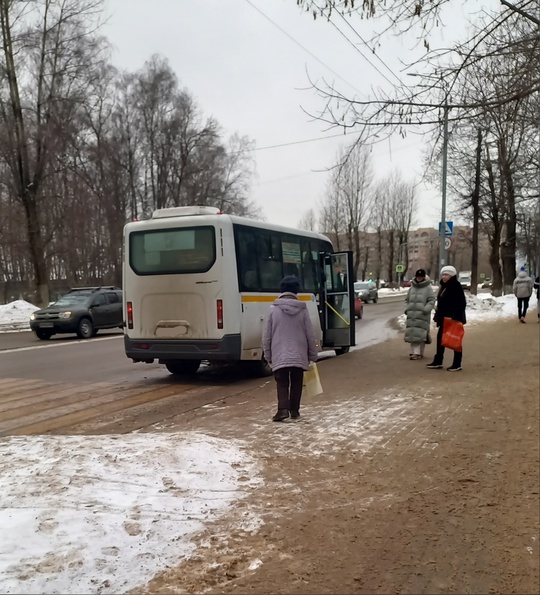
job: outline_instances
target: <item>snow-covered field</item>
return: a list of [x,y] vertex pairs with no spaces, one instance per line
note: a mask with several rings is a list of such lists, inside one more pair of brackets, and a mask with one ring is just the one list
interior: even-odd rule
[[[150,580],[157,572],[175,564],[194,550],[193,539],[212,521],[224,514],[234,502],[245,496],[261,483],[256,465],[237,443],[196,433],[168,434],[141,434],[113,436],[27,436],[0,438],[2,486],[0,490],[0,593],[64,593],[68,594],[99,593],[124,593]],[[246,519],[248,530],[253,520]]]

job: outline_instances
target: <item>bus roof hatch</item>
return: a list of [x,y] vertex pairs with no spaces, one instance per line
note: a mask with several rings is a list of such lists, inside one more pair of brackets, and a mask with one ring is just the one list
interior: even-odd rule
[[181,207],[177,207],[158,209],[153,212],[152,219],[198,215],[214,215],[221,214],[220,209],[214,207],[202,206],[183,206]]

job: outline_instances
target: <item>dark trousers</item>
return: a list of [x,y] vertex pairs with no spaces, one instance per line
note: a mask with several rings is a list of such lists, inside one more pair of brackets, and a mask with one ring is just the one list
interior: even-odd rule
[[519,297],[517,298],[518,302],[518,318],[521,318],[526,316],[530,298],[526,297],[522,298]]
[[[434,361],[437,365],[442,365],[443,363],[445,348],[441,345],[442,339],[443,329],[443,325],[441,324],[438,329],[437,336],[437,349]],[[458,367],[462,365],[462,359],[463,351],[454,351],[454,356],[452,366],[454,367]]]
[[303,369],[296,367],[286,367],[275,370],[274,375],[277,385],[278,409],[286,409],[292,411],[299,411],[303,385]]

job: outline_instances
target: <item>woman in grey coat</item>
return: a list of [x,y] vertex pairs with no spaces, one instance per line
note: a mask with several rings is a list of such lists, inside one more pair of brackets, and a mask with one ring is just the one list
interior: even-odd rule
[[297,299],[300,286],[298,279],[294,276],[285,276],[280,283],[281,294],[273,303],[268,314],[263,334],[263,349],[265,358],[272,368],[277,386],[278,410],[272,421],[282,421],[290,416],[297,420],[300,416],[299,410],[303,384],[303,372],[309,368],[309,363],[317,360],[317,344],[306,303]]
[[405,342],[410,343],[410,359],[415,360],[423,357],[425,345],[427,343],[431,343],[430,331],[431,311],[435,304],[435,297],[430,279],[426,274],[424,269],[417,270],[406,298],[406,310],[405,308],[406,319]]

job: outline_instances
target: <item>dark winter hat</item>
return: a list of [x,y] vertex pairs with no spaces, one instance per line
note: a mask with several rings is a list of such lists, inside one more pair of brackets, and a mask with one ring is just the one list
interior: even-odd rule
[[426,277],[426,271],[423,269],[418,269],[415,274],[415,277]]
[[288,292],[296,294],[300,291],[300,285],[299,281],[296,276],[292,275],[288,275],[281,280],[279,288],[281,293]]

